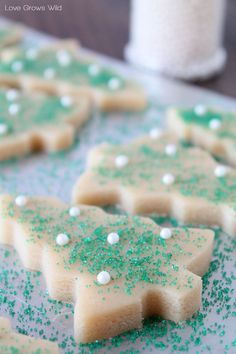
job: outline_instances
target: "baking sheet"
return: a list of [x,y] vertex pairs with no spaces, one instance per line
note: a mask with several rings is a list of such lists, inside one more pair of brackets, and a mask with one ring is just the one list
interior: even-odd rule
[[[236,351],[236,314],[235,293],[236,247],[235,240],[217,230],[213,259],[209,272],[203,277],[203,304],[199,313],[188,321],[177,325],[169,321],[164,321],[160,319],[152,319],[145,321],[143,329],[119,336],[113,339],[82,346],[75,343],[73,339],[73,305],[56,301],[49,298],[41,272],[30,272],[24,269],[16,253],[12,248],[0,246],[0,315],[10,317],[14,328],[23,333],[44,338],[58,341],[61,353],[134,353],[179,352],[202,353],[208,352],[215,353],[232,353]],[[90,57],[103,64],[109,65],[126,76],[133,77],[144,86],[149,96],[149,106],[144,113],[105,114],[97,112],[81,130],[73,147],[65,152],[49,155],[44,154],[32,155],[20,160],[9,161],[0,164],[0,192],[35,195],[55,195],[66,202],[70,201],[72,187],[78,177],[84,170],[87,152],[92,146],[105,141],[117,143],[126,142],[137,136],[146,133],[152,128],[158,126],[165,127],[164,113],[168,105],[173,104],[193,105],[201,103],[236,111],[236,101],[227,97],[164,78],[142,73],[116,61],[83,49],[83,54]],[[54,40],[50,37],[38,33],[29,29],[26,34],[25,45],[38,44]]]

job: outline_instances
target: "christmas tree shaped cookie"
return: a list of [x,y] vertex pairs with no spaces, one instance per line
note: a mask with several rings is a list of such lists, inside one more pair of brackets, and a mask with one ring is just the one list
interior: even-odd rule
[[109,69],[94,62],[83,59],[75,42],[66,41],[39,49],[29,48],[27,50],[9,51],[2,53],[0,64],[0,82],[14,82],[29,90],[37,89],[56,94],[71,94],[76,95],[82,93],[88,94],[98,106],[105,110],[121,109],[122,110],[139,110],[144,108],[146,103],[146,99],[143,92],[140,87],[133,83],[128,81]]
[[55,354],[59,353],[57,344],[49,341],[38,339],[28,336],[17,333],[12,331],[11,326],[9,320],[5,318],[0,316],[0,353],[5,354]]
[[90,109],[90,102],[86,96],[82,95],[73,100],[70,96],[49,96],[22,92],[14,89],[6,89],[0,88],[0,161],[13,157],[24,155],[36,150],[44,150],[50,152],[61,150],[67,148],[73,144],[75,136],[76,129],[82,125],[89,117]]
[[168,127],[179,137],[205,149],[216,156],[222,158],[230,164],[236,166],[236,114],[227,112],[219,111],[208,108],[203,105],[198,105],[190,109],[175,109],[173,108],[168,111],[167,115]]
[[0,243],[15,246],[25,267],[34,270],[41,270],[45,277],[50,296],[61,301],[75,301],[74,328],[76,340],[84,343],[111,337],[128,330],[141,327],[143,318],[154,315],[158,315],[176,322],[190,318],[201,306],[201,292],[202,282],[200,276],[207,271],[211,257],[213,241],[213,232],[209,230],[181,228],[169,229],[158,226],[151,219],[134,216],[110,215],[95,207],[79,205],[69,207],[56,199],[47,197],[38,197],[32,198],[20,195],[15,198],[5,195],[0,197]]
[[7,46],[12,45],[20,41],[22,37],[23,30],[21,26],[17,25],[11,25],[0,23],[0,50]]
[[175,137],[164,135],[155,139],[156,134],[152,133],[150,138],[139,139],[130,144],[118,146],[104,144],[91,151],[88,162],[88,170],[79,179],[74,188],[73,197],[74,201],[86,204],[102,205],[119,203],[128,212],[139,214],[164,213],[172,216],[183,222],[208,225],[218,225],[231,235],[236,235],[236,171],[218,163],[207,153],[197,148],[186,148],[177,143]]

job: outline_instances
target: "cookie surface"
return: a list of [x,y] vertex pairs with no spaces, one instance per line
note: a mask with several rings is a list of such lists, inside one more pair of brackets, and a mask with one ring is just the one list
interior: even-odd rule
[[11,329],[11,325],[9,320],[5,318],[0,316],[0,353],[5,354],[55,354],[59,353],[57,344],[49,341],[38,339],[15,332]]
[[16,25],[0,24],[0,50],[10,45],[11,45],[15,44],[21,40],[23,34],[23,30],[21,26]]
[[202,105],[198,105],[191,109],[169,109],[167,116],[168,127],[180,138],[190,142],[197,146],[202,147],[214,155],[223,159],[234,166],[236,166],[236,114],[228,112],[219,111],[208,108]]
[[16,83],[29,90],[37,89],[56,94],[71,94],[76,95],[82,92],[88,94],[99,107],[105,110],[139,110],[144,108],[146,104],[146,99],[143,90],[135,84],[126,80],[119,75],[104,67],[95,62],[87,61],[80,56],[79,50],[75,42],[65,41],[40,49],[30,48],[26,50],[16,51],[8,51],[2,53],[0,65],[0,82]]
[[150,214],[154,213],[171,215],[182,222],[188,223],[210,225],[219,225],[229,234],[236,236],[236,171],[218,163],[207,153],[197,148],[187,148],[177,143],[177,138],[170,135],[165,135],[156,139],[145,137],[126,145],[112,145],[104,144],[92,150],[89,156],[87,170],[78,180],[74,187],[73,198],[75,202],[94,205],[106,205],[120,203],[123,209],[134,214]]
[[74,326],[76,339],[81,342],[91,342],[98,339],[109,338],[128,330],[141,327],[143,318],[155,315],[178,322],[192,316],[200,308],[202,282],[200,276],[207,271],[211,257],[214,233],[208,230],[181,228],[162,228],[147,218],[106,214],[100,208],[78,205],[71,207],[54,198],[44,197],[33,198],[22,196],[16,198],[6,195],[0,197],[0,219],[1,225],[0,242],[16,248],[25,267],[35,270],[41,270],[45,277],[50,296],[58,300],[75,302]]
[[31,152],[41,150],[49,152],[58,151],[69,147],[73,144],[77,129],[89,118],[90,110],[90,101],[86,96],[80,95],[75,101],[69,96],[64,96],[60,97],[54,96],[50,96],[28,93],[12,89],[2,89],[0,91],[0,104],[1,108],[0,115],[0,161],[15,157],[21,156]]

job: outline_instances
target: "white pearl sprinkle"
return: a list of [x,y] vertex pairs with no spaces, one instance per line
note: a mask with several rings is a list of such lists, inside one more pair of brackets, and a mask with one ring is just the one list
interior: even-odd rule
[[220,129],[222,124],[220,120],[216,118],[214,118],[210,120],[209,124],[209,128],[213,130],[217,130]]
[[45,68],[44,74],[43,74],[46,79],[52,79],[55,75],[55,70],[52,68],[47,68],[46,70]]
[[25,55],[27,59],[32,60],[36,59],[38,55],[38,49],[34,48],[30,48],[26,51]]
[[160,138],[163,134],[163,131],[161,129],[157,128],[154,128],[150,130],[149,135],[151,139],[156,139]]
[[19,96],[19,91],[15,89],[11,89],[7,90],[6,94],[6,98],[8,101],[12,101],[16,100]]
[[105,285],[109,283],[111,279],[110,274],[106,271],[100,271],[102,272],[98,273],[97,278],[98,283],[102,285]]
[[199,104],[195,106],[194,109],[195,114],[199,116],[202,116],[207,112],[207,108],[203,105],[201,104]]
[[165,151],[166,155],[170,156],[174,156],[176,154],[177,150],[177,148],[175,144],[168,144],[167,146],[166,144]]
[[26,205],[28,200],[27,201],[27,197],[23,195],[20,195],[16,197],[15,200],[15,204],[20,207],[22,207]]
[[174,183],[175,181],[175,179],[174,175],[173,175],[169,173],[165,174],[162,178],[162,182],[166,185],[170,185]]
[[95,64],[91,64],[90,66],[89,64],[88,71],[91,76],[96,76],[100,73],[101,69],[99,65]]
[[226,176],[229,172],[229,167],[224,165],[220,165],[216,166],[216,167],[214,171],[215,176],[221,178],[219,177],[223,177]]
[[9,106],[8,110],[10,115],[16,115],[19,111],[20,108],[18,104],[14,103],[13,103]]
[[69,210],[69,215],[73,217],[79,216],[80,214],[80,209],[78,207],[74,206],[75,207],[71,207]]
[[115,162],[116,167],[121,168],[125,167],[129,162],[129,158],[125,155],[120,155],[116,157]]
[[117,78],[112,78],[108,81],[108,85],[109,89],[114,90],[114,91],[119,89],[121,86],[121,81]]
[[107,242],[112,245],[118,243],[119,241],[119,235],[117,233],[113,232],[112,232],[108,234],[107,238]]
[[12,71],[17,72],[18,72],[22,71],[23,67],[23,63],[20,61],[14,61],[11,66]]
[[69,242],[69,238],[66,234],[62,233],[61,233],[57,235],[56,240],[57,245],[62,246],[64,246],[68,244]]
[[71,62],[71,56],[68,51],[61,49],[63,50],[59,50],[56,55],[57,59],[59,64],[64,67],[68,66]]
[[172,230],[168,228],[162,228],[161,232],[160,233],[160,237],[163,239],[170,239],[168,238],[172,237]]
[[8,131],[8,127],[7,124],[3,123],[0,123],[0,136],[6,135]]
[[62,106],[66,107],[70,107],[72,104],[72,98],[69,96],[62,96],[60,100]]

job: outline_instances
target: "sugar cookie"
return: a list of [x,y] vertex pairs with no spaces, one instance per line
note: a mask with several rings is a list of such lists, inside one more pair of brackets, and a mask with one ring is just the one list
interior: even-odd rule
[[0,353],[5,354],[55,354],[59,353],[57,344],[46,340],[38,339],[25,335],[19,333],[13,332],[11,328],[10,321],[5,318],[0,316]]
[[19,25],[14,25],[2,24],[1,22],[0,27],[0,50],[1,50],[7,46],[15,44],[21,40],[23,32],[23,28]]
[[80,95],[75,101],[69,96],[56,97],[22,92],[15,89],[6,89],[0,88],[0,104],[1,108],[0,121],[0,161],[13,157],[24,155],[36,150],[44,150],[49,152],[58,151],[67,148],[74,143],[76,129],[82,125],[89,117],[90,109],[90,100],[84,95]]
[[37,89],[56,94],[63,95],[76,95],[82,92],[88,94],[102,110],[139,110],[144,108],[146,104],[146,99],[143,91],[138,85],[126,80],[116,73],[105,67],[95,62],[89,61],[81,57],[76,42],[64,41],[41,49],[29,48],[27,50],[15,51],[7,51],[3,52],[0,64],[0,82],[18,84],[28,90]]
[[173,108],[168,110],[167,117],[168,127],[180,138],[188,141],[198,146],[202,147],[214,155],[218,157],[222,158],[230,164],[236,166],[236,114],[232,113],[214,110],[202,105],[197,105],[191,109],[175,109]]
[[141,327],[143,319],[152,315],[158,315],[176,322],[190,318],[200,308],[202,282],[200,277],[207,271],[211,257],[214,233],[210,230],[181,228],[163,229],[150,219],[135,216],[113,215],[105,213],[99,208],[80,205],[68,206],[56,199],[47,197],[26,197],[23,205],[16,202],[17,198],[6,195],[0,197],[0,243],[15,246],[25,267],[43,272],[50,296],[58,300],[75,302],[74,328],[76,340],[84,343],[111,337],[132,329]]
[[[177,138],[167,135],[163,135],[157,139],[143,138],[137,140],[130,144],[120,146],[104,144],[92,150],[88,160],[88,170],[79,179],[74,187],[73,200],[78,203],[101,205],[120,203],[125,210],[132,213],[143,214],[157,213],[170,215],[185,223],[212,225],[219,225],[229,234],[236,235],[236,171],[214,161],[208,153],[197,148],[187,148],[177,143]],[[117,166],[117,156],[126,156],[127,165]]]

